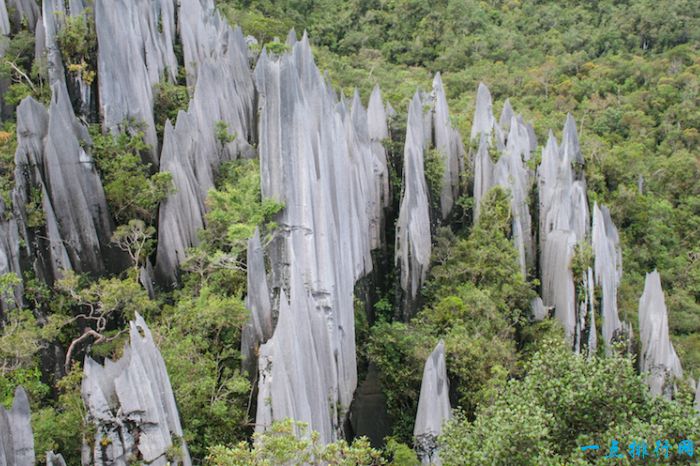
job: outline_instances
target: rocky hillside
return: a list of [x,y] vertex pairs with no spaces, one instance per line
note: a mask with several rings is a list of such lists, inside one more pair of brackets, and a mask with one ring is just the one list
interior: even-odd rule
[[658,459],[664,440],[669,463],[688,464],[700,427],[700,249],[700,5],[674,0],[662,8],[645,0],[587,2],[319,1],[189,0],[0,0],[0,234],[0,464],[27,465],[474,464],[595,464],[608,454],[634,460],[642,441]]

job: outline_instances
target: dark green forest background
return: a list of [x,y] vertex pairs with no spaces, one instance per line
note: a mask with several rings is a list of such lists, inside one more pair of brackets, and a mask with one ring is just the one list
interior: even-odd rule
[[[620,318],[637,326],[637,309],[646,273],[657,267],[664,287],[673,341],[687,376],[700,377],[700,2],[689,0],[576,1],[362,0],[250,1],[220,0],[217,5],[225,17],[272,50],[282,53],[288,30],[308,31],[318,66],[329,73],[332,84],[348,97],[357,87],[365,103],[376,83],[397,112],[388,142],[396,200],[400,194],[401,163],[407,104],[418,87],[429,92],[434,72],[441,72],[454,122],[467,146],[478,82],[489,85],[498,115],[505,99],[533,125],[541,145],[550,129],[559,137],[567,111],[576,118],[584,157],[589,200],[607,204],[622,237],[623,277],[619,297]],[[609,358],[576,356],[564,347],[560,330],[554,322],[529,323],[529,303],[539,283],[521,275],[509,236],[509,204],[506,194],[497,188],[487,196],[479,224],[471,228],[471,197],[464,196],[447,223],[435,226],[433,267],[423,293],[423,307],[410,322],[400,322],[392,283],[391,246],[384,252],[385,280],[369,281],[371,301],[357,304],[357,337],[361,376],[370,362],[378,368],[394,430],[381,453],[362,443],[347,448],[347,464],[416,464],[409,448],[423,364],[438,339],[444,337],[457,416],[445,432],[443,457],[448,464],[589,464],[597,457],[583,455],[578,446],[590,443],[668,438],[675,447],[685,438],[700,440],[700,422],[692,409],[689,385],[681,380],[676,402],[651,398],[631,356],[621,352]],[[37,453],[52,449],[62,452],[70,464],[78,464],[82,439],[92,434],[79,394],[81,351],[58,372],[46,368],[41,359],[54,344],[64,349],[83,332],[72,318],[90,307],[108,317],[107,342],[91,347],[94,356],[118,356],[125,340],[124,325],[138,311],[152,326],[171,378],[190,450],[196,461],[224,465],[253,464],[261,458],[300,458],[315,446],[294,440],[288,425],[277,426],[282,443],[263,442],[252,450],[245,442],[252,434],[251,382],[240,370],[240,330],[245,321],[245,271],[226,265],[245,257],[245,241],[259,224],[268,232],[274,229],[273,215],[283,206],[261,199],[256,161],[226,163],[209,198],[208,229],[183,268],[181,288],[159,291],[152,301],[137,282],[138,269],[154,251],[157,205],[171,189],[168,174],[154,175],[141,161],[143,135],[104,136],[94,120],[92,149],[117,226],[114,242],[129,252],[134,266],[121,274],[97,279],[69,274],[51,288],[25,276],[26,308],[9,314],[0,341],[0,402],[9,405],[15,385],[23,384],[30,394]],[[11,106],[28,94],[47,102],[46,64],[34,59],[34,37],[25,28],[14,28],[0,72],[12,83],[4,101]],[[58,40],[69,72],[94,80],[96,43],[90,18],[70,20]],[[155,110],[161,140],[164,122],[188,104],[188,89],[183,80],[157,86]],[[13,180],[16,123],[10,117],[0,133],[0,195],[7,204]],[[440,179],[440,166],[427,161],[429,184]],[[222,144],[235,137],[219,124],[216,134]],[[31,222],[42,225],[39,192]],[[16,279],[1,276],[0,293]],[[672,455],[669,462],[684,464],[692,460]]]

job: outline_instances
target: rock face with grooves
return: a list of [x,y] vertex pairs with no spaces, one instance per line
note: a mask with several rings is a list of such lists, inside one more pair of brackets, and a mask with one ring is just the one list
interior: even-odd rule
[[[250,144],[254,139],[254,87],[248,64],[246,42],[238,28],[232,30],[208,1],[204,7],[197,0],[182,0],[179,16],[189,81],[194,91],[187,112],[180,112],[174,127],[166,122],[160,170],[172,174],[175,191],[161,205],[159,213],[159,232],[156,271],[161,282],[171,284],[177,280],[177,267],[184,260],[186,249],[198,245],[197,232],[204,227],[205,202],[208,191],[212,188],[222,162],[240,157],[254,157],[254,150]],[[217,140],[217,122],[225,123],[229,134],[236,138],[231,142]]]
[[[532,177],[526,163],[531,158],[531,152],[538,145],[531,126],[525,124],[520,116],[515,115],[509,101],[505,104],[498,123],[493,116],[491,96],[487,87],[481,82],[477,92],[477,99],[472,132],[472,143],[478,143],[478,149],[473,157],[474,171],[474,220],[478,221],[482,199],[491,188],[499,185],[510,193],[512,218],[512,233],[514,244],[518,253],[521,271],[525,275],[535,264],[535,249],[531,215],[529,211],[529,194],[532,183]],[[499,153],[498,161],[494,162],[489,154],[493,151]]]
[[[17,223],[0,197],[0,276],[10,273],[14,273],[18,278],[22,277],[20,266],[20,250],[19,235]],[[2,320],[3,313],[9,309],[22,305],[22,292],[23,288],[21,282],[18,286],[14,287],[9,296],[4,294],[0,293],[0,320]]]
[[623,327],[618,316],[617,299],[617,292],[622,275],[622,259],[619,236],[616,228],[606,207],[599,207],[595,202],[593,212],[592,243],[594,258],[594,264],[596,284],[602,288],[601,304],[602,324],[602,334],[606,347],[606,351],[610,353],[610,346],[613,340]]
[[264,253],[261,243],[259,232],[257,228],[253,237],[248,241],[247,254],[247,287],[246,306],[251,314],[250,321],[242,328],[241,349],[244,368],[252,378],[255,374],[257,359],[257,352],[259,345],[267,341],[273,335],[273,324],[272,307],[265,268]]
[[8,12],[13,12],[9,22],[17,25],[21,24],[22,20],[26,20],[29,30],[33,33],[38,18],[40,15],[39,7],[36,1],[32,0],[7,0],[7,4],[6,4]]
[[15,187],[13,191],[13,204],[26,255],[33,265],[38,277],[49,283],[60,276],[61,270],[73,269],[81,273],[102,274],[106,269],[106,262],[118,263],[119,257],[110,246],[112,225],[103,189],[92,159],[87,151],[91,142],[86,128],[75,118],[65,86],[61,80],[52,84],[52,97],[48,114],[41,104],[29,97],[23,100],[18,109],[18,146],[15,156]]
[[381,160],[372,149],[371,138],[383,134],[385,123],[377,123],[376,112],[370,128],[359,100],[353,99],[352,108],[338,100],[314,64],[308,39],[305,34],[301,41],[289,40],[291,52],[278,57],[262,51],[255,70],[255,79],[260,96],[259,143],[262,195],[283,202],[286,208],[278,215],[276,237],[268,248],[271,265],[271,289],[280,291],[278,321],[272,337],[260,347],[257,429],[264,430],[274,420],[290,417],[309,423],[309,428],[318,431],[322,442],[330,442],[342,436],[342,427],[357,383],[353,295],[355,282],[372,268],[372,224],[379,222],[376,206],[384,201],[381,187],[386,168],[376,166]]
[[[60,276],[62,270],[70,269],[71,265],[66,247],[63,242],[54,210],[45,181],[44,156],[44,147],[48,129],[48,113],[42,104],[30,97],[26,97],[17,108],[17,135],[18,143],[15,155],[15,186],[13,190],[14,215],[17,220],[20,237],[23,241],[23,255],[30,258],[35,274],[46,283],[51,283]],[[34,228],[34,222],[30,222],[28,208],[32,204],[42,212],[44,224],[39,228]]]
[[31,426],[31,416],[29,402],[26,393],[22,387],[16,387],[12,409],[8,412],[4,407],[0,406],[0,464],[5,465],[30,466],[35,464],[34,441]]
[[6,36],[10,34],[10,22],[6,4],[6,0],[0,0],[0,34]]
[[[566,335],[577,353],[587,346],[589,353],[593,352],[597,342],[594,308],[595,299],[593,295],[595,279],[601,284],[599,274],[604,270],[599,260],[595,278],[592,270],[585,270],[580,277],[574,277],[570,269],[576,245],[590,241],[590,220],[585,181],[581,168],[583,161],[573,118],[569,114],[564,127],[562,143],[558,144],[551,131],[546,144],[542,151],[542,159],[537,171],[539,202],[539,233],[541,280],[543,287],[543,301],[545,305],[555,307],[555,315],[564,327]],[[574,278],[581,289],[579,294],[575,291]]]
[[443,87],[440,73],[436,73],[433,82],[433,143],[443,161],[444,167],[441,192],[440,197],[441,215],[443,219],[447,217],[460,193],[459,188],[460,174],[463,170],[464,165],[465,151],[458,131],[452,128],[447,101]]
[[682,367],[670,340],[669,334],[667,310],[658,272],[654,270],[646,275],[644,291],[639,302],[639,326],[641,345],[640,371],[646,374],[647,380],[651,393],[655,395],[663,395],[670,399],[675,391],[675,379],[682,377]]
[[396,252],[395,260],[400,270],[400,281],[404,294],[404,308],[403,313],[406,320],[412,312],[412,304],[418,296],[418,290],[425,280],[431,259],[431,241],[429,205],[427,187],[424,170],[424,152],[428,135],[424,133],[423,114],[423,104],[417,92],[409,105],[406,138],[404,149],[403,174],[404,186],[399,215],[396,226]]
[[104,128],[117,132],[128,118],[144,125],[145,142],[151,147],[147,161],[158,167],[158,144],[153,113],[153,86],[165,78],[174,81],[177,73],[177,62],[173,49],[175,34],[175,1],[168,0],[95,0],[95,25],[98,43],[98,75],[100,111],[104,120]]
[[[67,80],[61,53],[58,42],[58,35],[64,28],[68,18],[72,19],[79,16],[86,18],[89,13],[83,0],[73,0],[67,3],[62,0],[47,0],[42,2],[42,15],[39,19],[36,31],[36,41],[35,56],[40,60],[46,60],[48,71],[49,80],[51,84],[58,82],[65,83],[71,98],[80,102],[77,106],[79,113],[84,116],[91,112],[93,102],[92,85],[84,81],[80,72],[69,72]],[[42,56],[45,50],[46,56]]]
[[570,268],[570,264],[573,257],[576,240],[575,234],[570,231],[556,230],[550,233],[543,256],[542,269],[548,273],[542,275],[542,297],[544,304],[555,307],[555,316],[563,326],[567,337],[573,342],[573,337],[576,331],[577,324],[576,300],[573,273]]
[[423,464],[441,465],[437,449],[437,439],[442,431],[442,426],[445,421],[451,418],[451,408],[449,398],[449,389],[446,368],[444,342],[441,340],[426,361],[423,374],[418,407],[414,429],[414,437],[418,454]]
[[[145,322],[137,313],[135,321],[130,322],[130,344],[125,347],[122,357],[116,361],[106,360],[103,366],[86,356],[81,393],[91,419],[96,429],[94,447],[90,465],[128,465],[137,455],[149,464],[158,465],[174,464],[187,466],[191,464],[187,447],[182,438],[183,434],[175,401],[165,365]],[[169,461],[166,455],[173,445],[175,437],[181,444],[178,461]]]

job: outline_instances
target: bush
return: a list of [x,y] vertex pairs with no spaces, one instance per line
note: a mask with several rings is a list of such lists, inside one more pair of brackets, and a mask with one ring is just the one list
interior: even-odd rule
[[92,148],[92,154],[102,179],[106,197],[112,213],[118,223],[125,223],[133,219],[139,219],[149,224],[154,223],[158,205],[173,189],[171,173],[163,172],[151,173],[150,165],[142,161],[141,154],[148,150],[148,146],[144,141],[144,136],[142,132],[138,131],[133,134],[123,132],[116,135],[100,133],[98,128],[93,128],[92,135],[93,141]]

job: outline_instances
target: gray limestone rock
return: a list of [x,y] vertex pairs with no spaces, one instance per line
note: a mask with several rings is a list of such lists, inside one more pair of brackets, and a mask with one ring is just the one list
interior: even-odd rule
[[253,237],[249,240],[247,250],[247,287],[246,306],[251,314],[249,321],[243,328],[241,339],[241,348],[243,367],[251,377],[255,375],[257,360],[257,352],[259,345],[266,342],[273,335],[273,324],[272,307],[265,268],[264,253],[261,243],[259,232],[257,228]]
[[413,434],[417,452],[423,464],[441,465],[437,449],[437,438],[441,434],[443,423],[451,417],[451,407],[449,397],[449,385],[446,368],[444,342],[441,340],[426,361],[424,368],[417,413]]
[[[81,392],[90,417],[96,429],[91,465],[127,465],[139,455],[145,463],[165,466],[168,462],[166,455],[177,438],[182,444],[178,460],[170,463],[187,466],[191,464],[186,444],[182,438],[183,434],[174,397],[164,362],[153,340],[150,330],[140,315],[136,314],[135,320],[130,323],[130,344],[126,345],[122,357],[118,361],[105,360],[104,366],[86,356]],[[102,442],[105,437],[109,442]]]
[[102,274],[106,269],[106,263],[111,261],[116,267],[120,256],[110,246],[112,226],[103,189],[92,159],[87,151],[91,142],[86,128],[75,118],[65,86],[61,80],[52,84],[52,98],[48,114],[41,104],[30,97],[24,99],[18,108],[18,146],[15,156],[15,187],[13,191],[13,200],[15,215],[26,252],[38,276],[48,283],[60,276],[61,270],[72,269],[82,273]]
[[478,85],[474,117],[471,130],[471,141],[479,141],[482,134],[490,138],[494,132],[495,119],[493,115],[493,107],[491,95],[489,89],[483,82]]
[[83,146],[91,144],[87,128],[78,122],[74,115],[65,86],[61,82],[52,84],[52,97],[49,109],[48,131],[44,155],[44,174],[47,191],[57,219],[59,230],[74,269],[79,272],[91,272],[99,274],[105,270],[105,260],[109,255],[112,227],[103,188],[92,159]]
[[[564,326],[567,337],[576,351],[582,350],[583,346],[597,345],[597,337],[595,333],[593,303],[593,280],[589,273],[577,278],[582,287],[581,299],[577,303],[569,265],[575,245],[589,240],[590,220],[585,181],[582,176],[574,172],[574,165],[580,162],[580,150],[573,117],[568,115],[563,134],[564,139],[560,147],[550,131],[547,143],[542,152],[542,160],[537,171],[540,213],[539,230],[541,280],[543,284],[543,300],[545,304],[556,308],[555,314]],[[564,234],[568,240],[563,240]]]
[[273,421],[290,416],[309,423],[309,428],[320,432],[321,442],[330,442],[342,436],[343,425],[357,383],[353,295],[355,282],[372,268],[372,225],[380,221],[376,216],[383,199],[381,174],[386,171],[373,149],[372,138],[381,137],[385,124],[377,123],[376,108],[372,112],[373,124],[358,100],[354,99],[350,110],[344,100],[339,102],[327,81],[322,77],[314,63],[307,35],[293,43],[290,53],[272,57],[263,49],[254,72],[259,96],[259,143],[262,195],[283,202],[286,208],[278,214],[276,236],[267,248],[271,265],[270,288],[280,291],[278,321],[272,337],[260,347],[257,430],[264,430]]
[[612,221],[608,209],[603,206],[599,207],[595,202],[593,211],[592,244],[594,258],[595,278],[596,284],[602,288],[601,302],[602,326],[602,334],[607,352],[610,353],[610,345],[615,337],[621,330],[621,323],[618,316],[617,299],[617,292],[622,275],[622,259],[619,236],[616,228]]
[[431,259],[431,247],[430,218],[427,187],[424,170],[424,150],[426,138],[423,123],[423,104],[417,92],[409,105],[403,167],[404,190],[396,227],[396,245],[395,262],[399,265],[401,286],[406,296],[405,318],[411,313],[410,304],[418,295],[418,290],[425,280]]
[[566,158],[573,163],[583,164],[584,160],[581,151],[575,121],[572,115],[568,113],[562,135],[562,143],[560,147],[561,159]]
[[204,227],[205,201],[205,192],[202,192],[195,174],[195,165],[190,156],[196,152],[197,142],[194,138],[195,132],[193,127],[196,123],[187,113],[180,111],[175,128],[168,120],[165,125],[163,150],[161,156],[161,170],[170,173],[176,190],[165,199],[160,205],[156,269],[159,280],[173,285],[176,281],[178,265],[185,260],[187,248],[198,245],[197,232]]
[[[20,247],[18,226],[16,221],[9,210],[4,204],[3,200],[0,198],[0,276],[10,273],[14,273],[18,278],[22,277],[20,265]],[[21,283],[12,290],[8,295],[0,294],[0,320],[2,319],[3,313],[9,309],[22,305],[22,296],[23,288]]]
[[465,151],[458,131],[452,127],[446,98],[439,72],[434,76],[432,97],[433,101],[433,145],[437,150],[444,163],[444,168],[440,198],[441,214],[443,219],[447,217],[459,195],[459,187],[460,175],[464,167]]
[[46,453],[46,466],[67,466],[65,461],[61,454],[56,454],[52,451],[50,451]]
[[[35,274],[46,283],[51,283],[60,276],[62,270],[71,269],[70,259],[61,235],[53,206],[50,199],[45,180],[44,155],[49,116],[43,105],[31,97],[26,97],[17,108],[17,135],[18,143],[15,155],[15,185],[13,192],[14,215],[17,220],[19,233],[24,249],[23,254],[30,258]],[[42,212],[44,225],[37,229],[34,221],[30,221],[28,209],[28,205],[33,205],[35,211]]]
[[0,464],[11,466],[30,466],[35,464],[34,443],[31,425],[31,416],[29,402],[26,393],[22,387],[17,387],[15,391],[15,395],[11,411],[7,411],[4,407],[0,406]]
[[[60,81],[66,84],[69,90],[79,101],[80,113],[86,115],[90,110],[93,98],[91,85],[84,81],[80,72],[69,72],[67,76],[58,42],[59,35],[66,25],[67,18],[74,18],[80,16],[86,16],[91,13],[86,10],[86,5],[83,0],[72,0],[66,3],[62,0],[44,0],[42,4],[42,13],[37,24],[36,36],[35,56],[42,60],[46,60],[50,84]],[[45,52],[46,57],[42,56]]]
[[[367,118],[368,134],[373,157],[372,170],[372,177],[375,182],[375,192],[379,193],[379,201],[373,203],[373,212],[371,216],[371,248],[378,248],[384,241],[384,210],[390,206],[391,200],[390,184],[386,150],[383,144],[390,136],[387,121],[387,115],[379,87],[375,86],[370,97],[367,110]],[[353,102],[353,109],[361,109],[361,104]],[[354,114],[361,116],[361,111]],[[363,123],[359,120],[358,126]]]
[[158,144],[153,113],[153,86],[163,79],[174,81],[177,71],[177,61],[173,50],[175,34],[175,0],[95,0],[95,25],[98,43],[98,75],[100,110],[105,128],[113,132],[123,129],[124,120],[131,119],[144,126],[145,141],[151,147],[147,161],[158,167]]
[[[512,226],[513,241],[518,252],[521,271],[525,276],[528,269],[535,265],[535,253],[534,234],[529,207],[529,195],[532,183],[532,177],[526,162],[530,159],[532,150],[537,144],[531,126],[524,123],[521,117],[515,115],[508,100],[505,104],[498,123],[493,116],[491,97],[487,87],[481,83],[478,88],[476,106],[472,131],[472,143],[478,142],[478,149],[473,157],[474,175],[474,220],[478,221],[482,201],[487,192],[495,186],[501,186],[510,193],[511,209],[513,215]],[[494,162],[490,155],[493,150],[499,153],[498,161]]]
[[657,395],[663,395],[670,399],[675,389],[675,379],[682,377],[682,370],[681,363],[672,345],[669,334],[667,310],[658,271],[654,270],[646,275],[644,291],[639,302],[639,327],[641,344],[640,371],[646,374],[646,380],[652,394]]
[[10,22],[6,4],[6,0],[0,0],[0,34],[6,36],[10,34]]
[[502,111],[498,123],[501,128],[505,133],[509,133],[510,129],[511,119],[516,116],[509,99],[506,99],[504,103]]
[[694,404],[696,411],[700,412],[700,380],[699,380],[696,386],[696,390],[695,395]]
[[154,272],[153,267],[150,260],[147,259],[145,266],[142,266],[139,271],[139,282],[143,287],[146,291],[150,299],[156,299],[155,295],[154,280]]
[[7,0],[7,8],[8,12],[13,11],[14,13],[9,20],[16,25],[21,25],[22,20],[26,20],[30,31],[34,32],[34,28],[37,22],[37,20],[40,14],[39,7],[35,0]]
[[570,231],[555,230],[551,232],[545,245],[542,267],[542,297],[544,304],[555,308],[555,316],[563,326],[567,337],[573,343],[574,336],[577,326],[576,300],[573,275],[570,266],[576,242],[575,234]]
[[531,311],[533,320],[540,321],[546,319],[548,315],[548,311],[547,307],[545,307],[541,297],[538,296],[531,301]]
[[[160,281],[170,284],[177,280],[177,268],[185,258],[186,249],[198,245],[197,232],[204,227],[205,202],[208,191],[213,188],[221,163],[241,157],[251,157],[256,154],[250,143],[254,141],[254,86],[248,64],[246,43],[239,28],[231,29],[209,1],[203,6],[199,0],[182,0],[179,19],[188,75],[193,91],[187,112],[179,112],[174,128],[166,122],[160,170],[171,173],[175,190],[162,204],[159,213],[159,232],[156,271]],[[225,123],[229,133],[235,136],[234,140],[225,144],[217,139],[217,125],[220,121]]]

